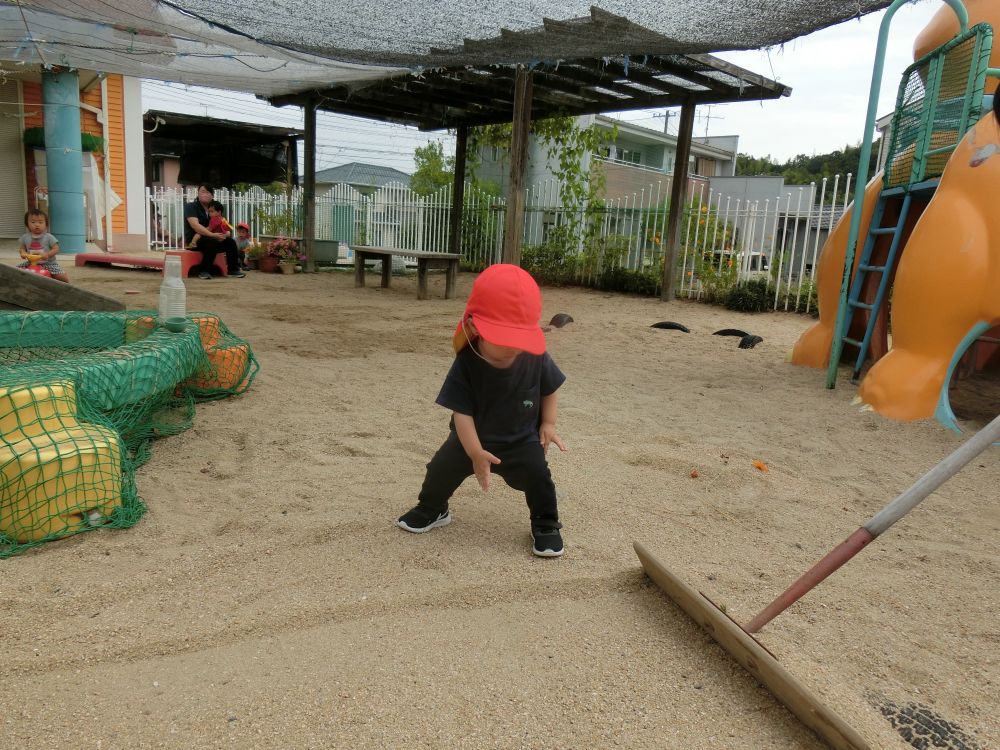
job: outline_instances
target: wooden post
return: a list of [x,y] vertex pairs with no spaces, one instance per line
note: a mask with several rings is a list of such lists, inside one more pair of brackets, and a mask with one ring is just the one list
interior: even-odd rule
[[520,266],[524,218],[524,179],[527,163],[528,140],[531,117],[532,73],[523,66],[518,66],[516,72],[512,129],[511,158],[506,220],[502,256],[502,262]]
[[304,166],[303,203],[303,241],[306,258],[305,272],[315,272],[314,250],[315,242],[315,188],[316,128],[316,114],[317,104],[315,96],[310,96],[307,100],[304,110],[304,137],[305,143]]
[[661,300],[668,301],[674,299],[676,278],[675,269],[677,255],[680,242],[681,219],[686,201],[689,157],[694,123],[695,105],[693,101],[685,101],[681,108],[675,165],[671,185],[669,212],[666,233],[665,259],[662,279]]
[[451,213],[449,245],[449,253],[461,254],[462,225],[462,218],[464,203],[464,194],[468,125],[460,125],[457,129],[456,146]]

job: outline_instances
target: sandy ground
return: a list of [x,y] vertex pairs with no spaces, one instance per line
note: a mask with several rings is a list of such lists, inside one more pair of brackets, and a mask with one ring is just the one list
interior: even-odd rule
[[[474,277],[460,274],[459,299],[443,300],[443,276],[432,277],[433,300],[417,302],[413,277],[394,279],[392,289],[355,289],[349,273],[326,273],[188,282],[189,310],[211,310],[252,344],[263,370],[246,396],[200,405],[192,430],[158,442],[137,483],[150,511],[134,529],[85,534],[0,562],[0,745],[4,748],[482,748],[819,748],[823,745],[643,576],[630,543],[639,539],[669,568],[745,622],[799,574],[961,442],[935,423],[897,424],[853,407],[850,383],[826,391],[821,372],[786,365],[784,356],[810,319],[786,314],[748,316],[709,306],[569,289],[544,289],[545,317],[567,311],[576,322],[549,334],[550,351],[569,377],[561,393],[559,427],[571,452],[549,456],[559,491],[567,554],[557,560],[533,558],[523,497],[498,482],[485,496],[470,479],[453,498],[454,524],[421,536],[404,533],[393,520],[414,503],[426,462],[446,435],[448,414],[432,403],[450,362],[450,336]],[[873,702],[920,703],[962,728],[980,748],[1000,748],[1000,648],[999,462],[995,450],[984,455],[808,597],[763,630],[761,640],[785,666],[877,748],[908,748]],[[74,282],[139,307],[156,307],[157,272],[73,268]],[[765,337],[755,350],[738,350],[735,339],[708,335],[722,327],[740,327]],[[684,322],[691,334],[649,328],[662,319]]]

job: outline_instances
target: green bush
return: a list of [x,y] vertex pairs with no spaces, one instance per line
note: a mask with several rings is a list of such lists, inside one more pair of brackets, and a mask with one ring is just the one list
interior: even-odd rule
[[629,240],[627,236],[614,234],[594,237],[587,244],[582,254],[577,261],[577,273],[583,277],[585,282],[590,278],[600,274],[620,264],[627,254]]
[[605,269],[594,280],[593,286],[601,290],[655,296],[659,294],[661,279],[658,273],[654,273],[649,270],[638,271],[618,267]]
[[724,303],[736,285],[737,275],[737,269],[730,261],[719,264],[712,255],[706,254],[698,257],[695,264],[695,271],[696,277],[701,283],[702,293],[706,302],[715,303]]
[[576,272],[578,267],[578,258],[575,239],[568,227],[558,226],[550,229],[544,243],[540,245],[527,245],[523,247],[521,266],[533,276],[539,284],[558,286],[575,283]]
[[730,290],[725,300],[726,309],[745,312],[761,312],[773,308],[774,290],[769,286],[767,278],[758,278],[739,283]]
[[799,298],[798,303],[795,308],[796,313],[806,313],[815,318],[819,318],[818,301],[818,295],[817,286],[814,281],[806,280],[801,282],[798,290]]

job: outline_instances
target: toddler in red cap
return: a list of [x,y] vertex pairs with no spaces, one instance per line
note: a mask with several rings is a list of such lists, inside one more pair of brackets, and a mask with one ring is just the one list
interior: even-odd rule
[[510,487],[524,492],[530,515],[534,555],[553,558],[563,554],[555,488],[546,459],[547,448],[553,443],[563,451],[567,450],[555,429],[557,410],[557,390],[566,378],[546,352],[545,336],[539,326],[542,295],[532,276],[516,265],[498,264],[489,267],[477,278],[453,339],[456,356],[435,403],[453,411],[450,434],[429,463],[416,506],[397,520],[399,527],[418,534],[450,523],[449,498],[467,477],[474,474],[484,492],[488,491],[492,473],[500,475]]
[[250,225],[244,222],[241,222],[236,225],[236,235],[235,242],[236,242],[239,265],[242,270],[248,270],[246,253],[252,242],[250,235]]

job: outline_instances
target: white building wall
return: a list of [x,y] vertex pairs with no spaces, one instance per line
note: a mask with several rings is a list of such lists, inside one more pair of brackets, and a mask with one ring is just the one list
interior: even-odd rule
[[127,234],[145,236],[145,177],[144,170],[145,164],[143,132],[141,82],[139,78],[124,76],[123,81],[123,122],[125,161],[127,216]]
[[0,237],[18,237],[25,231],[24,214],[27,209],[23,137],[22,98],[20,82],[12,79],[4,80],[0,79],[0,173],[3,177],[0,181]]

